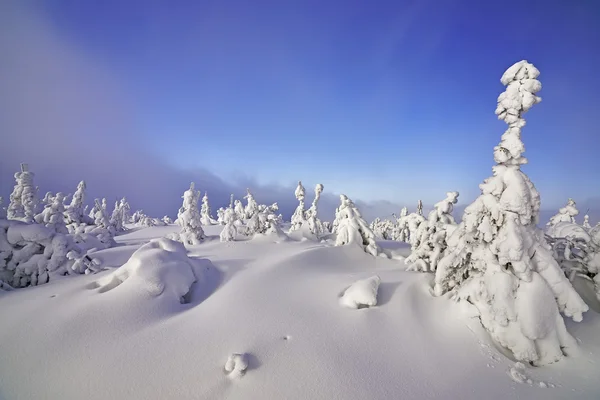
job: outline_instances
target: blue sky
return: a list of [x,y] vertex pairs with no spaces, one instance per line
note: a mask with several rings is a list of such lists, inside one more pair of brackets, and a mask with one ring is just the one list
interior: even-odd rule
[[[463,201],[472,201],[479,193],[477,185],[492,172],[492,150],[506,126],[494,117],[496,98],[503,89],[499,79],[506,67],[525,58],[540,68],[543,101],[526,116],[528,122],[523,135],[530,164],[524,168],[542,194],[543,206],[556,207],[569,197],[583,200],[600,196],[600,144],[596,119],[600,96],[600,3],[595,1],[350,1],[101,1],[56,1],[24,2],[20,19],[35,19],[35,26],[73,54],[102,72],[85,77],[87,82],[103,76],[127,102],[128,126],[119,137],[108,127],[102,132],[102,117],[96,129],[109,140],[129,141],[175,169],[206,169],[228,181],[245,177],[263,185],[291,185],[294,181],[323,182],[327,189],[369,201],[383,199],[395,202],[413,202],[419,198],[430,204],[444,197],[446,190],[460,190]],[[83,129],[78,139],[92,142],[94,129]],[[53,93],[59,102],[61,93]]]

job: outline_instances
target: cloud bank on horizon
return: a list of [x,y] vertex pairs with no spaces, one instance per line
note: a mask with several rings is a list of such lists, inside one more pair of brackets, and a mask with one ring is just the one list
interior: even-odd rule
[[[441,187],[435,184],[441,178],[418,175],[418,168],[397,171],[397,189],[385,189],[382,182],[365,183],[365,174],[359,170],[372,169],[370,176],[378,175],[377,167],[365,166],[364,162],[382,163],[377,154],[367,155],[364,160],[348,159],[347,164],[360,164],[347,168],[333,155],[333,162],[323,162],[323,168],[339,168],[340,179],[332,179],[335,173],[320,181],[313,168],[305,168],[299,163],[279,164],[287,155],[269,157],[270,147],[264,162],[275,160],[277,164],[266,166],[274,170],[285,170],[285,177],[269,185],[255,173],[250,162],[242,175],[226,180],[213,161],[228,164],[230,159],[240,157],[220,135],[214,136],[221,141],[222,151],[210,153],[197,143],[184,144],[189,139],[170,132],[161,139],[174,145],[163,145],[159,150],[148,143],[146,116],[150,110],[140,110],[137,95],[121,74],[116,73],[110,62],[102,62],[95,53],[56,28],[40,10],[25,2],[4,2],[0,7],[0,52],[4,55],[0,60],[0,129],[3,139],[0,154],[0,194],[6,198],[13,186],[12,176],[22,161],[29,163],[42,193],[46,191],[72,193],[79,180],[87,180],[89,198],[106,197],[110,200],[126,195],[134,208],[141,208],[152,216],[174,215],[181,203],[180,196],[193,180],[202,191],[208,191],[213,208],[227,204],[231,192],[239,199],[250,187],[260,203],[278,202],[283,213],[289,217],[297,204],[293,192],[298,179],[302,180],[309,194],[316,183],[326,184],[320,207],[330,220],[339,201],[337,194],[343,191],[357,202],[366,218],[391,215],[405,205],[413,210],[422,188],[424,202],[432,204],[447,191],[457,189],[461,192],[460,204],[468,202],[478,193],[477,184],[487,175],[492,164],[491,149],[503,130],[499,124],[480,152],[487,169],[476,175],[447,182],[454,187]],[[390,73],[388,63],[398,42],[404,41],[422,8],[413,4],[402,18],[396,18],[394,28],[372,51],[372,64],[385,75]],[[379,86],[365,106],[371,111],[389,99],[383,80],[379,80]],[[434,157],[440,157],[439,151],[428,155],[425,148],[422,164],[435,164],[424,168],[426,172],[438,168],[445,179],[449,175]],[[429,57],[439,46],[441,29],[437,29],[420,57]],[[593,208],[599,203],[597,194],[591,187],[582,203]],[[303,79],[296,82],[297,95],[306,100],[317,94],[310,88],[303,94]],[[389,170],[380,173],[388,176],[387,186],[393,185],[394,177]],[[398,148],[398,157],[403,157],[414,150]],[[278,144],[287,149],[294,143],[294,138]],[[174,163],[178,158],[196,159],[200,161]],[[363,150],[355,138],[352,147]],[[446,160],[448,164],[461,164],[459,160]],[[415,149],[415,141],[408,141],[407,145]],[[493,119],[493,106],[486,116]],[[388,146],[371,142],[376,148]],[[335,152],[335,146],[328,144],[331,152]],[[348,121],[339,125],[346,129]],[[444,141],[446,134],[436,140]]]

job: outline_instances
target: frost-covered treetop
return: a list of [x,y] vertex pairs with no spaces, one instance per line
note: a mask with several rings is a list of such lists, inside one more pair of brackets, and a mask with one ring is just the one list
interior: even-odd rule
[[500,144],[494,148],[494,157],[497,164],[514,165],[527,164],[527,159],[521,155],[526,151],[521,138],[521,129],[525,124],[522,114],[526,112],[534,105],[540,102],[541,98],[535,95],[542,89],[541,83],[536,79],[540,74],[539,70],[525,60],[521,60],[506,70],[501,79],[502,84],[506,86],[506,90],[499,95],[497,107],[495,113],[499,119],[507,123],[509,127],[502,136]]
[[453,224],[455,223],[454,219],[451,214],[453,210],[453,205],[457,203],[458,199],[459,193],[455,191],[451,192],[447,192],[445,199],[439,202],[434,205],[434,209],[432,213],[430,213],[429,219],[431,222],[432,216],[436,221],[440,221],[446,224]]
[[295,197],[296,197],[298,201],[304,201],[305,195],[305,189],[302,185],[301,180],[300,182],[299,180],[298,185],[295,191]]
[[549,226],[558,224],[560,222],[566,222],[575,223],[575,217],[580,213],[576,206],[576,203],[573,199],[569,199],[567,203],[564,207],[560,208],[557,214],[553,216],[547,224]]

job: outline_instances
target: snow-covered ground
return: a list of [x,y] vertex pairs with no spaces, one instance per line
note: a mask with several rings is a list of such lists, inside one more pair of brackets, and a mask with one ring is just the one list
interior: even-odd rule
[[[0,293],[0,399],[343,399],[510,399],[600,399],[600,315],[593,310],[586,312],[582,323],[567,322],[567,326],[580,345],[578,353],[549,366],[531,367],[513,361],[492,344],[478,321],[471,318],[459,304],[430,294],[432,274],[406,272],[402,261],[370,256],[357,246],[334,247],[331,243],[292,240],[276,242],[266,239],[220,243],[221,226],[205,227],[206,240],[200,245],[188,247],[191,261],[175,250],[155,245],[140,250],[133,261],[115,273],[142,245],[180,229],[172,225],[132,230],[116,238],[119,246],[93,253],[110,269],[96,274],[64,277],[40,286]],[[361,285],[377,291],[377,305],[350,309],[339,298],[356,282],[374,276],[380,277],[380,285]],[[410,254],[406,244],[379,241],[379,246]],[[178,275],[160,268],[165,262],[182,272]]]

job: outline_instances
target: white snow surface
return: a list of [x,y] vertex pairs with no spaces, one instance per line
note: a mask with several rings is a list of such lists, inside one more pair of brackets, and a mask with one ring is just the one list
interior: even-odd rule
[[[119,246],[94,253],[109,270],[95,274],[64,277],[40,286],[0,292],[0,399],[144,399],[220,399],[241,400],[264,399],[492,399],[600,399],[597,367],[600,363],[600,316],[591,309],[579,324],[566,320],[568,330],[578,342],[578,351],[547,367],[519,367],[492,343],[478,320],[468,313],[464,302],[457,303],[430,294],[432,275],[406,272],[399,261],[369,255],[357,246],[340,246],[307,240],[279,242],[249,240],[223,243],[218,239],[222,226],[207,226],[203,244],[188,247],[188,254],[169,249],[166,240],[145,244],[179,229],[178,225],[134,229],[116,237]],[[380,278],[377,307],[356,311],[339,307],[339,289],[375,275]],[[165,287],[161,295],[151,296],[145,284],[167,270],[160,258],[174,267],[176,279],[164,278]],[[232,379],[223,369],[228,355],[241,354],[247,371],[241,379]],[[130,270],[129,279],[102,294],[96,284],[122,273]],[[191,280],[190,270],[197,276],[187,303],[181,304],[178,297]],[[517,368],[524,379],[515,381],[510,372]],[[538,335],[545,326],[532,326],[530,335]],[[178,289],[171,292],[173,280],[185,284]],[[395,242],[378,242],[385,249]],[[153,271],[150,278],[141,271]]]

